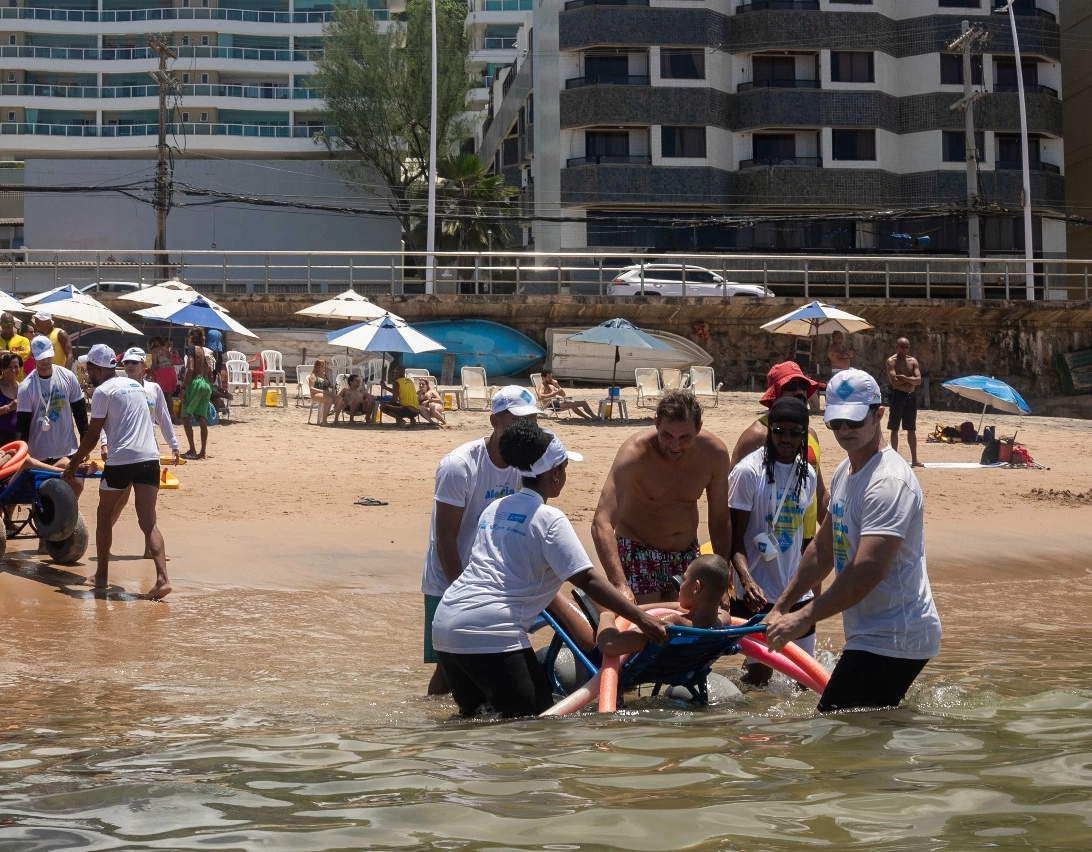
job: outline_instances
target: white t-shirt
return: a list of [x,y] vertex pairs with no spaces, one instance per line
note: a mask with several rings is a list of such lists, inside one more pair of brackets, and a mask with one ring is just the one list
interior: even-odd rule
[[[808,463],[806,475],[798,497],[795,492],[797,481],[796,461],[791,464],[774,463],[774,484],[769,483],[763,461],[765,450],[764,446],[746,456],[733,467],[729,477],[729,508],[750,512],[748,525],[744,533],[745,549],[749,570],[762,592],[771,603],[778,599],[794,575],[799,565],[803,540],[803,517],[816,488],[816,475],[813,467]],[[778,541],[778,554],[775,560],[765,560],[754,543],[754,537],[767,531]],[[775,521],[773,516],[787,488],[789,492]],[[814,594],[810,591],[801,600],[809,598]]]
[[[456,541],[461,564],[465,566],[468,562],[478,526],[477,521],[485,507],[495,500],[515,493],[520,485],[521,477],[517,469],[505,467],[499,469],[489,458],[486,439],[482,438],[462,445],[448,453],[439,463],[436,474],[434,501],[465,508]],[[421,589],[425,595],[442,597],[449,584],[440,562],[436,541],[436,509],[434,504],[430,525],[429,543],[425,558]]]
[[940,651],[941,625],[932,596],[927,573],[923,525],[923,497],[918,483],[909,465],[889,446],[874,455],[861,470],[851,475],[848,458],[839,465],[831,481],[829,512],[833,523],[835,572],[839,573],[854,556],[862,535],[894,536],[903,539],[891,565],[883,580],[862,600],[842,613],[847,650],[862,650],[897,658],[924,659],[936,656]]
[[[168,407],[161,387],[155,382],[144,380],[143,384],[148,400],[149,412],[152,416],[154,421],[159,427],[164,439],[172,450],[177,451],[179,447]],[[105,448],[109,451],[105,429],[100,439],[100,446]]]
[[440,652],[477,654],[501,653],[530,647],[527,630],[534,619],[554,597],[564,580],[593,566],[569,520],[560,509],[546,505],[538,493],[529,489],[493,502],[482,513],[468,566],[444,594],[433,622],[433,647]]
[[148,399],[143,384],[128,378],[116,377],[106,381],[95,389],[91,402],[91,419],[104,419],[103,428],[106,433],[109,453],[106,465],[112,466],[159,460],[160,454],[155,438],[152,419],[148,404]]
[[[29,456],[40,460],[61,458],[73,454],[79,446],[72,414],[71,403],[83,400],[83,391],[74,373],[64,367],[54,364],[50,378],[42,378],[34,370],[20,383],[17,395],[17,412],[31,412],[28,444]],[[47,430],[41,429],[40,422],[43,416],[48,417],[51,427]]]

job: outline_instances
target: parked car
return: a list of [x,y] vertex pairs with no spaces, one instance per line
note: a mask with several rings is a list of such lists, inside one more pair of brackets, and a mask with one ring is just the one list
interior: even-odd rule
[[641,294],[643,277],[643,293],[647,296],[682,296],[685,276],[685,295],[699,297],[730,297],[735,296],[774,297],[774,293],[762,285],[748,284],[726,281],[721,275],[701,267],[681,264],[661,263],[649,263],[628,266],[619,271],[610,286],[610,295],[625,296]]
[[102,293],[120,293],[131,292],[152,286],[151,284],[140,282],[110,281],[101,281],[81,288],[81,292],[89,294]]

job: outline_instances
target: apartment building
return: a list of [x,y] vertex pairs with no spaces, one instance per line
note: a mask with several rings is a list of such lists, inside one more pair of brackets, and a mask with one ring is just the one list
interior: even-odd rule
[[[1008,17],[992,14],[993,0],[543,0],[534,10],[527,52],[495,82],[480,153],[522,191],[536,218],[525,239],[542,251],[578,249],[688,251],[913,252],[965,254],[967,178],[964,113],[951,107],[964,95],[962,56],[948,48],[967,20],[991,34],[972,62],[972,85],[983,94],[974,105],[979,200],[985,206],[981,239],[985,254],[1022,254],[1020,122],[1016,64]],[[1058,0],[1016,0],[1016,11],[1028,118],[1035,252],[1042,257],[1065,256],[1065,225],[1049,217],[1063,209],[1065,200]],[[887,214],[862,220],[859,214],[876,210]]]

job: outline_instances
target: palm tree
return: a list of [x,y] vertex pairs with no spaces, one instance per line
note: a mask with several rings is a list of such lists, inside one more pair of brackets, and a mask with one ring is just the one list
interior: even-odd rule
[[[511,236],[510,218],[520,213],[520,208],[513,200],[517,192],[515,188],[505,185],[501,176],[486,175],[481,161],[473,153],[463,153],[439,160],[437,164],[436,213],[438,231],[436,248],[441,251],[468,252],[486,250],[495,245],[500,248],[506,245]],[[422,246],[426,220],[420,219],[414,229],[420,231],[421,239],[413,241]]]

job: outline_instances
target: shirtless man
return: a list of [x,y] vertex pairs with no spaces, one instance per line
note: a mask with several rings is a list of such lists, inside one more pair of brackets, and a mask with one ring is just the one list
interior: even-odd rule
[[840,331],[834,331],[831,335],[831,340],[827,352],[832,376],[841,370],[851,368],[854,351],[848,348],[844,341],[844,334]]
[[698,529],[698,502],[704,492],[708,505],[708,529],[714,553],[729,559],[732,539],[728,494],[729,452],[718,436],[702,431],[701,407],[690,393],[672,390],[664,395],[656,409],[653,426],[628,437],[619,449],[605,482],[592,523],[592,538],[607,578],[627,597],[640,604],[677,600],[672,575],[681,574],[699,554]]
[[917,403],[916,398],[916,389],[922,382],[920,367],[917,359],[909,355],[910,344],[907,338],[899,338],[896,343],[896,352],[887,359],[886,365],[888,380],[890,387],[890,410],[888,426],[891,448],[898,450],[898,434],[900,427],[907,432],[907,442],[911,455],[911,463],[913,467],[922,467],[917,455],[916,424]]

